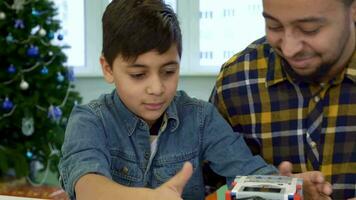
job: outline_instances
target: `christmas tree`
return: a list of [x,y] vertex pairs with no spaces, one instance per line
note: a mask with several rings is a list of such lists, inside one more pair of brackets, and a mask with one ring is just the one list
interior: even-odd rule
[[45,171],[50,170],[56,172],[67,119],[73,106],[81,101],[79,94],[75,92],[73,83],[74,77],[72,69],[66,65],[66,56],[62,50],[69,47],[63,43],[63,36],[61,32],[60,21],[56,19],[57,11],[54,3],[49,0],[0,0],[0,177],[11,175],[18,177],[29,177],[34,168]]

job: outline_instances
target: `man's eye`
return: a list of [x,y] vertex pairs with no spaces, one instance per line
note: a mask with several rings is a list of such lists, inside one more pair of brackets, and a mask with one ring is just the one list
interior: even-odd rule
[[301,30],[304,34],[311,35],[318,33],[320,29],[318,28],[316,29],[303,29]]
[[278,32],[276,31],[280,31],[284,28],[281,26],[267,26],[267,29],[271,31]]

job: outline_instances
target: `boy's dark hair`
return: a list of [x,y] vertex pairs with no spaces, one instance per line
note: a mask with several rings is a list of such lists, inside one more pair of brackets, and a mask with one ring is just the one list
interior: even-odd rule
[[342,0],[346,7],[347,5],[347,7],[350,6],[353,2],[354,0]]
[[178,49],[179,56],[181,56],[182,48],[182,38],[178,20],[173,10],[161,0],[113,0],[107,7],[102,18],[103,30],[103,46],[102,53],[109,65],[112,66],[114,59],[120,54],[125,60],[134,60],[141,54],[152,50],[156,50],[160,53],[164,53],[170,48],[172,44],[176,44]]

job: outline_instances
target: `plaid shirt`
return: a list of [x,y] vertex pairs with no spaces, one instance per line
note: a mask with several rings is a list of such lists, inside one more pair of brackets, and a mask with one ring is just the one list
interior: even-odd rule
[[253,153],[259,154],[268,162],[277,166],[283,161],[292,161],[294,172],[303,172],[311,170],[319,170],[325,175],[327,180],[333,184],[333,199],[343,199],[356,196],[356,150],[355,146],[356,138],[356,50],[344,71],[328,83],[320,84],[310,84],[296,81],[283,70],[283,60],[278,56],[267,42],[265,38],[261,38],[250,45],[243,51],[235,55],[223,65],[216,82],[210,101],[214,103],[224,117],[231,125],[235,131],[243,134],[246,141]]

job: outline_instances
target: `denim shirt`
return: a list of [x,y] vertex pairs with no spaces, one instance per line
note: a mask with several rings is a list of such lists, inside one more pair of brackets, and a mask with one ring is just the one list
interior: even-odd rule
[[102,95],[99,99],[93,101],[86,105],[76,105],[71,114],[66,130],[64,143],[62,147],[62,155],[59,166],[61,186],[69,195],[71,199],[75,199],[74,185],[79,178],[88,173],[100,174],[122,185],[133,187],[139,187],[156,188],[176,174],[187,160],[192,163],[194,172],[183,191],[182,198],[186,200],[204,200],[204,187],[202,169],[202,161],[206,160],[210,162],[210,167],[218,174],[227,178],[228,182],[232,182],[236,175],[261,174],[269,174],[278,173],[274,167],[265,163],[261,157],[252,155],[240,134],[234,132],[228,124],[210,103],[188,97],[184,92],[179,90],[166,111],[167,121],[166,128],[158,135],[156,151],[151,154],[149,125],[129,111],[120,99],[115,89],[111,94]]

